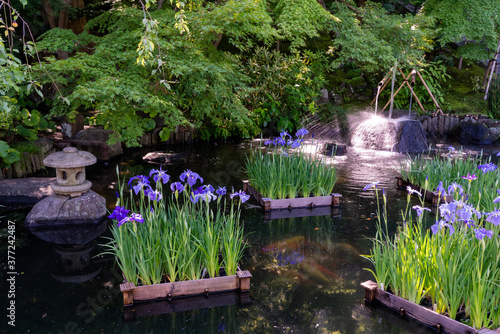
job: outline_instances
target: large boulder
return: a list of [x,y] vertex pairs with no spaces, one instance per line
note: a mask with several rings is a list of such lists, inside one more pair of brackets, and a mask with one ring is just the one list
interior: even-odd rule
[[[113,131],[96,128],[89,128],[84,130],[80,131],[75,135],[75,139],[83,141],[103,142],[103,144],[99,146],[86,146],[86,150],[93,154],[101,160],[106,160],[115,156],[124,154],[121,146],[121,142],[117,142],[113,145],[109,145],[106,143],[111,135],[113,134]],[[107,146],[107,157],[102,150]],[[75,143],[78,148],[81,149],[80,145],[77,143]],[[81,145],[84,146],[84,144]]]
[[26,218],[25,225],[30,228],[37,227],[47,227],[77,225],[94,225],[100,223],[107,214],[105,199],[93,191],[90,190],[80,196],[72,198],[68,196],[54,195],[47,197],[36,204]]
[[172,153],[160,152],[156,151],[158,152],[150,152],[143,156],[143,160],[144,160],[149,163],[158,164],[166,164],[183,161],[187,158],[187,154],[185,153]]
[[56,178],[42,178],[30,177],[32,178],[8,179],[0,180],[0,204],[9,208],[16,207],[31,207],[46,197],[52,195],[53,191],[51,185],[56,182]]
[[452,128],[451,132],[451,136],[455,139],[461,144],[466,145],[488,145],[493,143],[498,137],[495,131],[490,130],[488,127],[483,124],[467,121],[465,122],[461,122]]
[[420,122],[416,120],[403,120],[396,123],[397,127],[396,144],[394,150],[401,153],[422,153],[428,150],[427,139],[425,132]]

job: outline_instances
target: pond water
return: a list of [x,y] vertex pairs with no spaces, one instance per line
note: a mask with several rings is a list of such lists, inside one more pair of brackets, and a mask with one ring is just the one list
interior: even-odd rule
[[[370,263],[359,255],[368,254],[372,243],[369,238],[374,236],[377,210],[374,191],[363,192],[364,185],[381,180],[379,187],[385,188],[388,197],[390,226],[393,232],[399,220],[399,213],[406,207],[406,192],[396,189],[395,178],[400,161],[406,156],[395,153],[349,148],[346,156],[326,159],[335,164],[340,177],[334,191],[342,194],[340,210],[327,215],[265,220],[262,210],[250,201],[244,204],[242,215],[248,244],[241,267],[250,270],[253,275],[250,294],[225,294],[144,304],[124,310],[119,285],[121,281],[119,270],[109,255],[97,256],[102,250],[99,244],[104,243],[109,221],[93,229],[82,230],[38,231],[36,237],[21,225],[27,211],[7,211],[2,214],[2,228],[7,220],[16,221],[16,268],[19,274],[16,278],[16,328],[8,327],[5,315],[0,323],[0,332],[17,333],[395,333],[432,333],[433,331],[415,322],[402,319],[394,313],[381,308],[366,306],[363,300],[364,292],[359,283],[372,278],[372,274],[363,268],[371,268]],[[191,169],[205,178],[205,183],[241,190],[241,181],[246,178],[243,168],[246,154],[250,151],[251,143],[221,143],[217,145],[202,144],[187,148],[169,148],[167,152],[180,153],[165,167],[174,179],[185,169]],[[87,176],[93,183],[92,189],[106,198],[109,210],[114,207],[115,198],[116,166],[129,175],[144,174],[159,166],[146,163],[141,159],[147,150],[129,150],[122,158],[107,165],[99,164],[87,168]],[[2,239],[0,262],[2,266],[2,293],[6,293],[6,239]],[[203,307],[207,302],[222,306],[189,310],[198,305]],[[65,245],[48,242],[41,239],[70,243]],[[2,297],[2,310],[6,309],[6,298]],[[84,242],[85,246],[73,245]]]

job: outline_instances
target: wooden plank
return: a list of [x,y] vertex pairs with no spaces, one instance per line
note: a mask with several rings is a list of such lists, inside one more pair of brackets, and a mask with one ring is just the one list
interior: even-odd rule
[[197,296],[151,302],[147,302],[137,303],[133,308],[129,307],[124,309],[124,319],[128,321],[133,321],[137,318],[146,316],[168,314],[176,312],[181,312],[200,309],[224,306],[233,305],[243,305],[251,303],[250,297],[248,292],[236,292],[225,292],[214,294],[208,296]]
[[235,290],[239,289],[239,278],[235,275],[229,276],[211,278],[196,280],[175,282],[141,286],[136,287],[134,291],[134,302],[141,301],[152,300],[162,298],[169,298],[193,295],[206,294],[216,292]]
[[320,206],[339,206],[342,195],[337,193],[333,193],[328,196],[306,197],[293,198],[285,199],[274,199],[263,197],[264,196],[260,193],[245,180],[243,183],[243,187],[264,209],[266,211],[281,209],[306,208],[312,208]]
[[215,293],[238,290],[243,291],[249,291],[250,287],[250,282],[251,274],[248,270],[243,271],[239,270],[236,275],[218,277],[187,281],[182,281],[140,286],[136,286],[132,283],[127,282],[120,284],[120,288],[123,293],[124,303],[125,306],[132,305],[137,302],[142,301],[151,301],[157,299],[171,299],[177,297],[191,296],[205,294]]
[[371,295],[373,290],[375,291],[373,300],[387,307],[400,313],[401,316],[412,318],[433,328],[443,333],[458,334],[472,334],[477,333],[475,329],[460,322],[435,312],[429,309],[411,302],[387,292],[376,288],[376,282],[368,281],[361,284],[365,288],[365,295]]

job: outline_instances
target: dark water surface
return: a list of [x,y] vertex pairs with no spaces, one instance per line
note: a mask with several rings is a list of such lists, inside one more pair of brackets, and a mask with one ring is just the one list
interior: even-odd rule
[[[249,295],[227,294],[145,304],[124,311],[122,295],[119,291],[119,271],[110,256],[97,256],[103,249],[98,245],[106,241],[102,236],[90,241],[105,230],[108,223],[89,231],[39,231],[36,237],[21,225],[26,212],[5,212],[2,221],[2,228],[7,220],[16,221],[16,269],[20,273],[16,278],[16,328],[7,326],[5,297],[7,293],[6,274],[6,239],[2,239],[0,262],[2,266],[2,317],[0,331],[8,333],[394,333],[433,333],[430,329],[414,322],[402,319],[396,314],[381,308],[371,308],[363,302],[364,290],[358,285],[373,276],[363,268],[371,268],[370,263],[359,255],[369,253],[371,242],[368,238],[375,235],[376,203],[373,191],[363,192],[363,187],[370,182],[380,181],[388,196],[390,225],[393,231],[399,219],[399,213],[406,207],[406,193],[395,188],[396,167],[405,156],[394,153],[349,148],[348,156],[334,158],[340,177],[334,191],[342,194],[340,211],[325,216],[264,220],[262,210],[253,203],[245,203],[242,215],[249,247],[246,251],[241,268],[250,270],[253,276]],[[186,149],[179,148],[169,151],[183,154],[164,167],[175,180],[184,169],[191,169],[205,178],[205,182],[241,190],[241,180],[246,178],[243,168],[245,157],[251,147],[249,143],[202,145]],[[87,178],[93,182],[93,190],[106,197],[108,208],[113,209],[115,200],[116,164],[128,175],[144,174],[159,166],[145,163],[141,158],[148,151],[134,150],[107,166],[100,164],[87,168]],[[39,239],[79,242],[90,242],[85,246],[59,245]],[[212,302],[223,306],[187,311],[183,310]],[[143,316],[148,309],[153,313],[171,313]]]

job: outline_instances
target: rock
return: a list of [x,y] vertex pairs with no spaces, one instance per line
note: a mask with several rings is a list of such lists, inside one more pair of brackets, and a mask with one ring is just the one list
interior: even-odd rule
[[395,146],[394,150],[401,153],[422,153],[428,150],[427,139],[425,132],[421,124],[418,120],[403,120],[396,123],[396,140],[397,142]]
[[40,148],[40,152],[42,155],[46,155],[53,147],[53,141],[48,138],[45,137],[41,137],[39,138],[33,142],[34,145]]
[[478,123],[474,123],[470,122],[461,122],[452,128],[451,132],[451,136],[455,139],[461,144],[466,145],[488,145],[493,143],[498,137],[495,132],[490,130],[489,128],[482,124]]
[[329,103],[328,90],[326,89],[321,89],[320,92],[320,96],[318,101],[320,104],[324,104]]
[[183,160],[187,158],[187,154],[183,153],[177,153],[155,152],[151,152],[146,154],[143,158],[143,160],[147,161],[149,163],[162,164],[166,164],[174,162],[178,162]]
[[45,198],[36,204],[26,218],[25,225],[30,228],[41,227],[47,227],[77,225],[94,225],[100,223],[107,214],[104,198],[93,191],[90,190],[80,196],[72,198],[68,196],[54,195]]
[[71,123],[65,116],[61,122],[61,131],[63,135],[63,138],[71,138],[69,139],[75,138],[76,134],[84,129],[84,118],[82,114],[78,113],[77,113],[74,120]]
[[92,241],[107,230],[107,222],[104,221],[96,225],[86,226],[67,226],[51,228],[43,227],[45,228],[30,228],[31,233],[40,239],[51,243],[67,245],[83,245]]
[[347,152],[347,145],[334,142],[329,142],[324,144],[323,149],[323,154],[327,156],[338,156],[345,155]]
[[9,207],[31,207],[40,201],[44,198],[53,194],[53,190],[50,186],[56,182],[56,178],[40,178],[30,177],[32,178],[12,179],[8,179],[0,180],[0,204]]
[[[96,128],[90,128],[80,131],[75,135],[75,139],[81,140],[92,141],[101,141],[106,143],[109,138],[113,133],[113,131]],[[123,151],[121,146],[121,142],[117,142],[111,146],[106,144],[108,148],[108,159],[118,155],[122,155]],[[108,160],[102,158],[106,156],[101,153],[101,148],[93,146],[86,149],[102,160]]]
[[330,100],[333,104],[338,106],[342,104],[343,103],[343,99],[341,95],[339,94],[334,93],[334,91],[330,91],[329,94],[329,98]]

